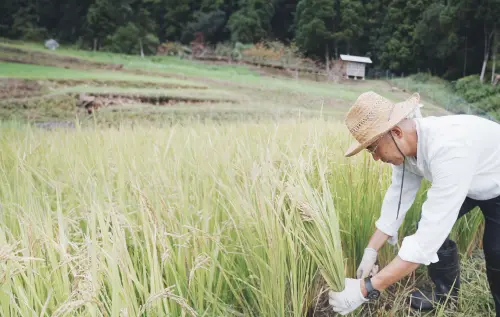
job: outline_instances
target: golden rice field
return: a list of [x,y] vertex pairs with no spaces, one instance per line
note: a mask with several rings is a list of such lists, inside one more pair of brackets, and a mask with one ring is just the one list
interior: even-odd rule
[[[329,285],[341,286],[344,276],[352,276],[377,219],[384,192],[390,181],[390,169],[364,155],[348,160],[342,156],[349,140],[340,122],[313,119],[300,122],[291,120],[278,123],[244,123],[175,125],[169,128],[87,129],[44,131],[16,125],[3,125],[0,140],[0,316],[298,316],[332,316],[322,299]],[[398,292],[386,292],[383,299],[390,305],[373,305],[365,307],[364,311],[378,311],[373,316],[405,316],[410,314],[403,298],[406,285],[401,283]],[[479,235],[481,218],[477,212],[456,226],[462,253],[470,250],[472,241]],[[415,230],[419,207],[426,192],[422,190],[401,228],[400,239]],[[390,261],[396,250],[386,245],[381,255],[381,264]],[[469,302],[462,309],[465,316],[471,307]],[[326,284],[323,276],[332,277]]]

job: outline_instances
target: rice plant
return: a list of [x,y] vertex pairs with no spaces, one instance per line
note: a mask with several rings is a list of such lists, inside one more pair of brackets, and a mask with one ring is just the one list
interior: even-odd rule
[[[27,127],[3,126],[0,138],[0,316],[304,316],[317,309],[322,296],[328,288],[342,289],[344,276],[352,276],[378,216],[384,192],[389,183],[389,168],[362,155],[349,161],[341,154],[350,140],[341,125],[321,120],[309,120],[302,122],[260,123],[194,124],[161,129],[149,127],[44,131]],[[401,237],[413,231],[418,217],[418,206],[426,194],[424,189],[401,229]],[[461,245],[464,251],[476,237],[480,221],[467,219],[468,235]],[[380,259],[384,264],[395,256],[390,248],[384,248]]]

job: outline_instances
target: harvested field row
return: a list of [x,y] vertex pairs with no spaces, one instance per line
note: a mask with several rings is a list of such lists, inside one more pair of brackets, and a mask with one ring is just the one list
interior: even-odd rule
[[22,79],[0,78],[0,99],[12,99],[27,98],[39,96],[49,93],[50,90],[58,89],[71,88],[80,85],[90,86],[96,89],[101,89],[111,87],[117,87],[122,89],[139,88],[146,88],[177,89],[202,90],[207,90],[208,87],[204,86],[196,86],[176,84],[145,82],[139,82],[114,80],[110,81],[104,80],[74,80],[70,79],[50,80],[38,80]]
[[238,102],[237,100],[225,98],[207,98],[183,96],[157,95],[158,96],[136,94],[114,93],[90,93],[86,94],[74,93],[68,93],[64,94],[57,94],[38,96],[29,98],[0,100],[0,118],[7,119],[42,120],[53,118],[61,118],[71,119],[76,115],[85,113],[90,114],[100,108],[115,107],[119,107],[127,105],[140,104],[152,106],[169,106],[179,104],[217,104],[221,103],[230,104],[234,104]]
[[85,114],[81,109],[77,108],[76,101],[74,98],[68,95],[61,94],[59,95],[47,95],[29,98],[0,100],[0,119],[4,120],[39,121],[44,121],[50,119],[74,119],[78,113]]
[[75,93],[116,94],[120,95],[124,94],[129,95],[140,95],[152,97],[158,96],[185,97],[193,97],[197,99],[240,99],[245,95],[217,89],[194,89],[184,88],[180,89],[174,88],[175,89],[151,88],[135,88],[131,87],[107,86],[75,85],[77,86],[70,86],[56,91],[59,93]]
[[204,90],[209,88],[206,86],[200,86],[172,83],[162,83],[154,82],[140,81],[112,80],[98,80],[100,79],[82,80],[70,79],[64,80],[51,80],[49,81],[51,85],[54,85],[54,88],[73,87],[77,85],[97,86],[101,87],[105,87],[116,86],[126,88],[153,88],[176,89],[197,89]]
[[18,79],[0,78],[0,99],[21,98],[25,98],[30,97],[39,96],[43,94],[43,85],[38,81],[32,80]]
[[166,106],[181,103],[237,103],[237,101],[232,99],[214,98],[204,98],[181,96],[158,95],[152,96],[137,94],[113,93],[87,93],[83,94],[69,94],[78,100],[77,106],[87,109],[88,113],[92,113],[96,109],[113,105],[120,105],[137,103],[148,104],[159,106]]

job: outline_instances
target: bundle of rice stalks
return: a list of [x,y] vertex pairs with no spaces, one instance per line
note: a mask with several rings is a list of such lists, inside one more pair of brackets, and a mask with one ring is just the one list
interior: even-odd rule
[[334,291],[340,291],[344,289],[345,272],[344,271],[344,262],[340,237],[340,230],[336,213],[334,207],[333,200],[328,185],[323,178],[320,183],[320,192],[311,186],[304,175],[303,175],[289,182],[286,187],[287,193],[291,203],[291,207],[292,211],[297,211],[297,216],[296,234],[305,249],[315,262],[329,287]]

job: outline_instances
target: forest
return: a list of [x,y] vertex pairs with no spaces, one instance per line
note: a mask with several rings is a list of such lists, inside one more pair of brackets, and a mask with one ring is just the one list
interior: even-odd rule
[[426,72],[452,81],[472,74],[482,75],[481,80],[491,81],[495,70],[495,59],[498,52],[499,32],[500,0],[442,0],[438,1],[422,0],[413,1],[395,0],[168,0],[3,0],[0,4],[0,37],[29,41],[41,41],[53,38],[64,44],[74,45],[79,49],[106,51],[119,53],[155,55],[159,45],[163,43],[177,43],[188,46],[200,33],[208,46],[246,44],[270,41],[276,41],[296,47],[303,55],[321,62],[330,59],[337,59],[340,54],[367,56],[374,61],[372,68],[407,75],[419,72]]

